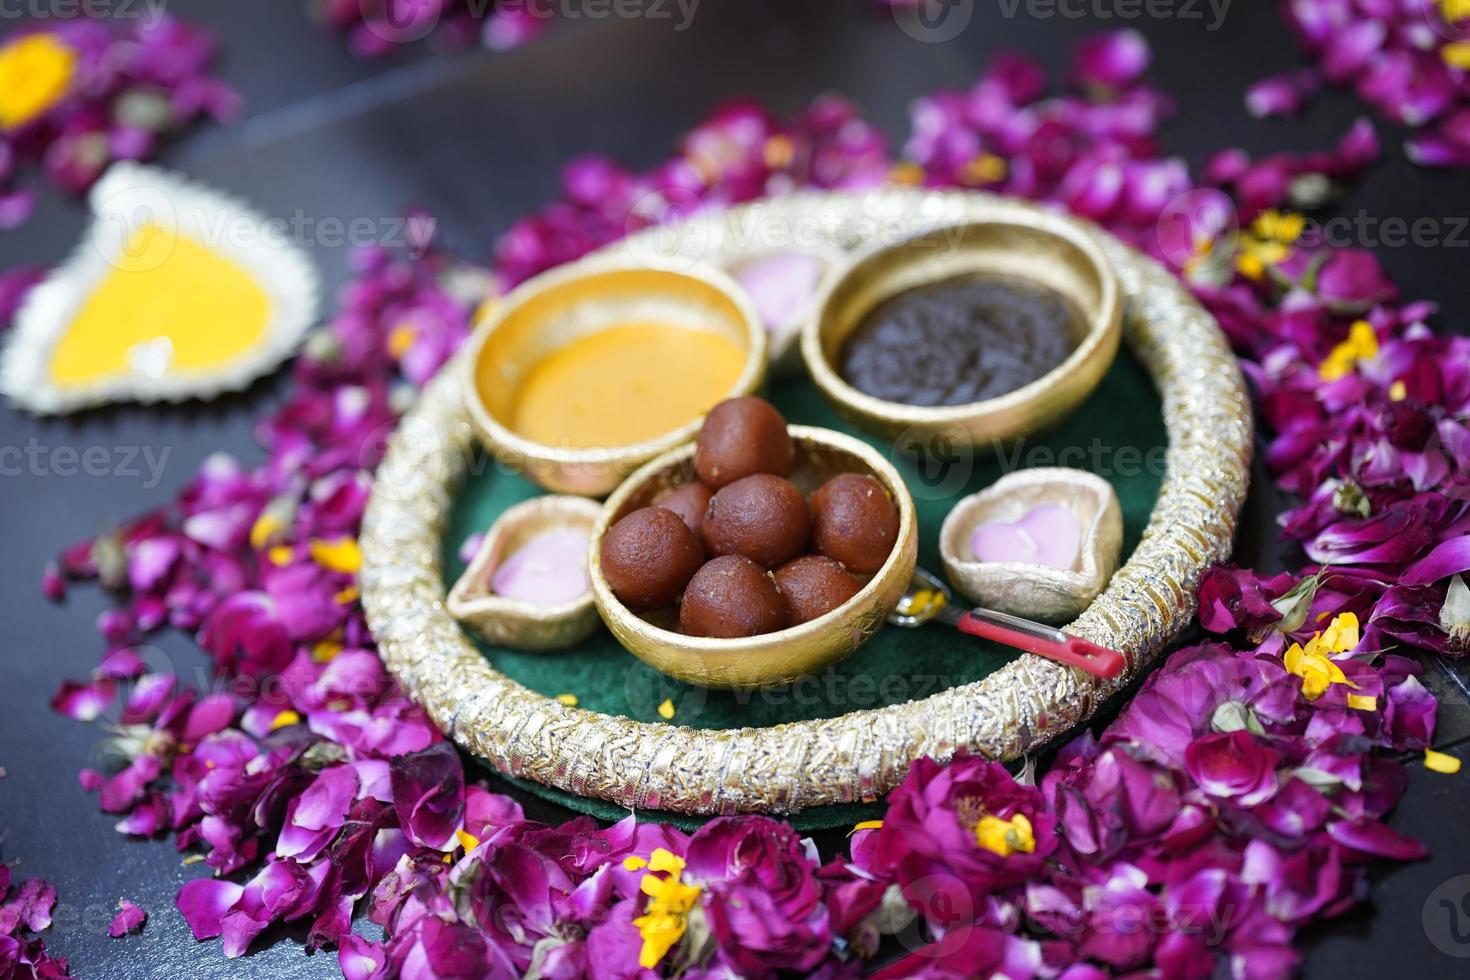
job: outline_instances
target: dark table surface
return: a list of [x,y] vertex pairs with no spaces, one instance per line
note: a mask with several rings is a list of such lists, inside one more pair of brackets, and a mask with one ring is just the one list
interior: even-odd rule
[[[246,197],[277,216],[389,221],[413,204],[434,210],[450,247],[485,260],[507,223],[556,196],[559,166],[578,153],[601,152],[642,167],[666,157],[679,135],[724,99],[749,94],[786,113],[826,91],[844,92],[897,142],[907,130],[906,105],[921,93],[969,84],[993,52],[1018,48],[1060,71],[1072,42],[1093,30],[1132,25],[1146,33],[1155,51],[1156,78],[1179,99],[1179,115],[1162,136],[1167,149],[1198,165],[1217,149],[1234,144],[1258,152],[1328,146],[1360,111],[1347,97],[1329,93],[1301,120],[1264,122],[1248,117],[1240,93],[1255,77],[1296,65],[1298,56],[1271,3],[1235,3],[1214,31],[1209,16],[1129,20],[1041,15],[1054,5],[975,4],[967,29],[946,44],[916,41],[857,0],[704,0],[683,31],[671,19],[570,19],[521,51],[442,53],[421,45],[374,62],[359,61],[307,19],[304,0],[171,0],[169,11],[217,29],[223,40],[222,74],[248,99],[248,115],[238,126],[203,126],[167,150],[162,162]],[[242,960],[224,961],[216,943],[197,944],[172,904],[178,886],[202,870],[183,867],[171,843],[126,840],[77,783],[76,771],[93,760],[99,732],[50,713],[46,703],[62,677],[85,677],[101,651],[92,623],[106,602],[98,591],[81,587],[58,607],[39,597],[39,571],[60,547],[171,496],[207,454],[224,449],[247,461],[260,458],[249,425],[281,397],[280,376],[210,406],[123,408],[41,421],[0,406],[0,446],[27,450],[26,472],[1,477],[0,631],[5,692],[0,697],[0,852],[22,874],[54,881],[61,896],[48,942],[81,976],[129,978],[337,976],[335,955],[304,956],[295,937],[279,934]],[[1470,779],[1438,776],[1415,764],[1394,826],[1431,844],[1431,860],[1378,874],[1371,906],[1302,935],[1309,975],[1351,977],[1418,971],[1439,975],[1465,968],[1430,942],[1445,929],[1426,902],[1438,885],[1470,871],[1463,816],[1470,811]],[[1403,134],[1384,127],[1386,157],[1340,205],[1341,214],[1461,222],[1470,206],[1470,175],[1416,170],[1397,150]],[[1379,248],[1380,258],[1407,296],[1439,301],[1441,329],[1462,329],[1470,310],[1463,241],[1435,247]],[[0,233],[0,267],[62,259],[85,224],[82,204],[48,192],[36,217],[19,231]],[[1277,551],[1270,522],[1279,505],[1259,476],[1237,549],[1242,560],[1265,568],[1295,559]],[[1464,676],[1431,665],[1430,682],[1442,694],[1441,743],[1453,746],[1470,735]],[[142,935],[114,941],[104,935],[117,899],[126,895],[151,913]],[[54,450],[97,446],[118,464],[107,477],[71,475]],[[345,279],[346,249],[326,240],[306,243],[330,287]],[[174,663],[192,669],[203,661],[187,636],[157,641]],[[143,451],[162,463],[157,472],[121,465]],[[530,803],[533,816],[561,819],[549,804]]]

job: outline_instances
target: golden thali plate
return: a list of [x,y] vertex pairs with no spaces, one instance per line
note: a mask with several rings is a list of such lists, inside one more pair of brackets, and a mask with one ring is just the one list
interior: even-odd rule
[[[962,750],[1001,760],[1016,759],[1086,720],[1106,698],[1129,684],[1189,624],[1199,575],[1228,554],[1248,481],[1253,421],[1240,370],[1217,324],[1168,270],[1096,229],[1041,207],[978,193],[886,188],[865,192],[804,192],[699,216],[680,226],[651,230],[602,251],[601,258],[731,265],[744,251],[770,246],[760,229],[808,237],[823,248],[857,254],[938,228],[971,221],[1066,222],[1094,240],[1114,271],[1123,299],[1123,344],[1157,389],[1167,441],[1156,499],[1131,553],[1104,590],[1067,629],[1126,654],[1128,669],[1108,682],[1035,656],[1020,655],[985,677],[902,703],[762,727],[696,728],[569,706],[497,669],[445,609],[444,532],[476,448],[465,397],[467,370],[456,360],[431,382],[392,438],[363,524],[361,581],[365,611],[386,665],[450,738],[503,773],[613,806],[693,814],[778,813],[876,799],[897,784],[915,758],[945,759]],[[617,649],[603,670],[615,672],[635,661]],[[965,642],[935,631],[933,644]],[[938,534],[920,521],[920,535]]]

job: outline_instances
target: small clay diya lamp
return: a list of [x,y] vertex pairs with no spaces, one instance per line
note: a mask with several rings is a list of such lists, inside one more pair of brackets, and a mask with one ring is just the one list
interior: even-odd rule
[[1050,622],[1067,622],[1081,613],[1104,588],[1121,561],[1122,516],[1115,492],[1107,481],[1091,473],[1067,468],[1036,468],[1008,474],[989,487],[958,502],[945,519],[940,534],[941,557],[951,584],[976,604],[1013,615]]
[[599,623],[590,588],[587,554],[591,531],[601,511],[599,504],[582,497],[549,495],[532,499],[511,507],[492,525],[467,568],[451,590],[445,604],[450,613],[493,645],[523,650],[552,650],[573,646],[591,634]]
[[642,463],[694,437],[704,413],[723,398],[750,392],[763,380],[768,334],[750,297],[720,270],[699,265],[664,268],[643,263],[594,259],[555,269],[523,284],[489,312],[467,347],[465,389],[471,419],[482,442],[507,467],[556,492],[602,497]]
[[904,242],[868,252],[835,277],[819,299],[819,310],[802,326],[802,356],[815,382],[842,415],[882,435],[925,439],[936,436],[985,447],[1051,426],[1080,404],[1102,379],[1117,354],[1121,325],[1121,299],[1116,277],[1091,232],[1072,219],[997,202],[992,219],[938,228]]

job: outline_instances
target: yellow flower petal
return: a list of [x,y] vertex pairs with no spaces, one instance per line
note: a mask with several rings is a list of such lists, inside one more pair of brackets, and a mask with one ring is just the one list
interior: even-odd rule
[[[1347,679],[1341,668],[1323,653],[1325,646],[1323,634],[1317,633],[1304,648],[1294,642],[1283,655],[1283,663],[1288,672],[1301,677],[1303,694],[1310,700],[1315,700],[1333,684],[1342,683],[1356,689],[1357,685]],[[1356,631],[1356,617],[1351,624],[1352,630]],[[1342,630],[1336,636],[1343,636]]]
[[1004,857],[1010,855],[1013,850],[1007,838],[1010,827],[1009,822],[987,814],[976,824],[975,833],[978,846]]
[[0,128],[13,129],[32,121],[54,106],[66,95],[74,76],[78,58],[76,51],[50,33],[41,31],[18,38],[0,47]]
[[918,185],[924,180],[924,172],[918,164],[910,161],[904,161],[893,166],[889,173],[888,178],[891,183],[902,185]]
[[1407,389],[1405,383],[1401,380],[1396,380],[1391,385],[1388,392],[1389,399],[1396,402],[1405,400],[1407,396]]
[[1266,266],[1278,265],[1290,256],[1291,250],[1285,245],[1279,242],[1270,241],[1254,244],[1253,251]]
[[686,921],[684,917],[665,914],[647,914],[634,919],[634,924],[638,929],[643,942],[639,957],[640,966],[646,969],[653,969],[664,957],[682,936],[686,928]]
[[336,658],[344,648],[341,641],[329,638],[316,643],[312,650],[312,659],[318,663],[326,663]]
[[1255,236],[1267,242],[1283,245],[1289,245],[1297,241],[1305,230],[1305,215],[1295,212],[1284,212],[1274,209],[1268,209],[1256,217],[1252,224],[1251,229]]
[[1442,60],[1447,66],[1465,71],[1470,71],[1470,42],[1450,42],[1440,47],[1440,55]]
[[1336,616],[1322,635],[1322,642],[1331,653],[1342,653],[1350,651],[1357,646],[1360,640],[1359,622],[1355,614],[1347,611]]
[[301,723],[301,716],[295,711],[290,709],[286,709],[279,712],[272,721],[270,725],[270,730],[273,731],[286,727],[296,725]]
[[387,351],[394,360],[401,360],[412,346],[417,336],[417,330],[412,325],[400,325],[390,332],[387,342]]
[[310,554],[317,563],[333,571],[348,574],[354,574],[360,569],[362,557],[357,541],[350,537],[344,537],[329,541],[319,539],[311,541]]
[[1330,680],[1326,679],[1320,672],[1314,670],[1309,673],[1303,673],[1302,692],[1310,700],[1315,700],[1321,696],[1330,685]]
[[676,854],[663,848],[656,848],[652,853],[649,860],[649,870],[656,872],[664,872],[672,874],[677,874],[682,872],[686,865],[684,860]]
[[1321,364],[1318,369],[1319,377],[1324,381],[1332,382],[1346,376],[1352,369],[1355,363],[1350,355],[1338,349],[1334,349]]
[[480,843],[478,838],[462,829],[456,831],[456,837],[461,847],[467,852],[474,850]]
[[[640,880],[640,891],[648,897],[645,914],[633,920],[643,941],[640,953],[640,963],[649,970],[659,962],[686,932],[689,912],[696,906],[701,887],[683,883],[680,876],[684,867],[683,860],[665,849],[657,848],[648,861],[649,872]],[[634,859],[625,859],[624,866],[628,867]]]
[[622,865],[625,870],[633,871],[640,870],[648,866],[647,860],[637,855],[631,855],[623,858]]
[[555,699],[561,703],[570,707],[576,707],[579,702],[577,695],[569,693],[565,693],[556,695]]
[[273,547],[268,551],[267,555],[270,561],[277,566],[283,567],[291,562],[294,558],[294,550],[290,546],[282,545],[278,545]]
[[1375,696],[1352,694],[1347,694],[1347,701],[1349,708],[1366,711],[1373,711],[1377,710],[1377,699]]
[[659,716],[665,720],[669,720],[673,718],[675,714],[675,707],[671,699],[666,699],[660,703],[657,709]]
[[1283,663],[1288,672],[1295,674],[1299,673],[1298,668],[1304,655],[1303,649],[1299,643],[1293,642],[1287,649],[1283,656]]
[[345,605],[355,601],[359,598],[359,590],[354,586],[350,585],[335,593],[334,600],[337,604]]
[[649,912],[683,914],[693,907],[701,889],[697,886],[684,884],[675,874],[666,877],[651,872],[643,877],[640,886],[641,891],[651,899],[648,908]]
[[1243,253],[1236,257],[1236,267],[1240,274],[1253,281],[1259,282],[1265,276],[1265,266],[1261,259],[1253,254]]
[[275,536],[284,529],[281,520],[273,514],[268,511],[261,514],[252,527],[250,534],[250,543],[252,548],[257,551],[263,550]]
[[982,817],[974,829],[978,845],[1003,857],[1019,852],[1032,853],[1035,849],[1035,840],[1032,826],[1026,815],[1018,813],[1009,821],[988,814]]
[[1458,757],[1426,748],[1425,753],[1425,767],[1433,771],[1444,774],[1454,774],[1459,772],[1462,763]]
[[1332,381],[1340,379],[1356,367],[1358,363],[1376,358],[1379,349],[1376,334],[1371,324],[1364,320],[1358,320],[1351,325],[1348,338],[1334,348],[1319,367],[1319,375],[1323,380]]
[[763,159],[768,168],[775,170],[781,170],[790,166],[794,158],[794,147],[791,139],[783,134],[778,134],[769,138],[763,146]]
[[1371,323],[1365,320],[1357,320],[1350,327],[1349,337],[1347,343],[1351,345],[1358,356],[1365,359],[1378,356],[1378,344],[1375,331]]
[[1005,159],[990,153],[982,152],[968,161],[962,170],[961,179],[968,184],[992,184],[1004,180],[1008,171],[1008,165]]
[[883,820],[869,820],[856,823],[853,827],[851,833],[855,833],[859,831],[880,829],[883,825]]

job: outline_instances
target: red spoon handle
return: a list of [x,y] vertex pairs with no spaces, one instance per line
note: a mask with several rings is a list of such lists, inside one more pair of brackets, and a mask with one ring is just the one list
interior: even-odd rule
[[960,619],[957,625],[962,632],[987,639],[1079,668],[1100,678],[1111,678],[1120,673],[1126,665],[1124,657],[1118,652],[1065,633],[1060,634],[1064,639],[1056,641],[979,619],[966,612]]

